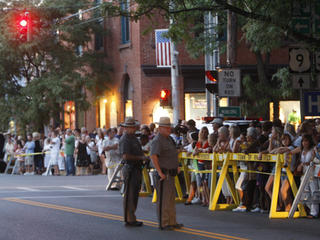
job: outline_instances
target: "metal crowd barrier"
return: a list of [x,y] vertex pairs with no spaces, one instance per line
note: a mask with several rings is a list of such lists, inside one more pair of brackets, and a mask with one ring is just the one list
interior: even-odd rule
[[16,169],[18,166],[18,161],[15,159],[18,157],[33,156],[37,155],[41,155],[51,153],[49,152],[38,152],[38,153],[20,154],[14,154],[12,155],[8,154],[7,157],[7,165],[4,174],[8,174],[8,171],[12,169],[11,175],[13,175],[15,173]]
[[[241,171],[264,174],[271,174],[258,171],[242,170],[238,169],[237,162],[241,161],[248,162],[273,162],[276,166],[276,170],[274,176],[273,190],[270,209],[269,218],[288,218],[289,213],[284,211],[277,211],[278,198],[280,186],[281,170],[284,164],[284,154],[263,154],[261,159],[259,159],[258,154],[227,153],[218,154],[214,153],[209,154],[203,153],[193,156],[186,153],[185,151],[179,154],[180,161],[182,165],[182,170],[186,173],[191,172],[182,160],[186,159],[193,160],[203,160],[212,162],[212,169],[210,170],[212,175],[211,179],[210,198],[209,210],[214,211],[234,208],[239,205],[240,200],[237,192],[235,188],[235,184],[239,177],[239,172]],[[233,198],[234,204],[218,204],[218,200],[221,192],[223,183],[226,180]],[[290,169],[290,167],[286,167],[285,169],[294,197],[296,196],[298,190],[294,178],[293,174]],[[294,217],[302,217],[307,215],[302,204],[298,204],[298,208],[299,210],[294,213]],[[190,187],[190,183],[188,180],[188,174],[184,174],[185,176],[186,185]],[[206,173],[209,171],[207,170],[202,171],[190,170],[197,173]],[[233,174],[233,182],[228,173],[230,170]],[[220,177],[216,174],[220,172]],[[291,158],[287,160],[290,162]]]

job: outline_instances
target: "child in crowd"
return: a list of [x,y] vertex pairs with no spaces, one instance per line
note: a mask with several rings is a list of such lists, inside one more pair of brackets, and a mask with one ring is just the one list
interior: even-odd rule
[[142,149],[144,152],[145,153],[149,153],[151,144],[151,141],[149,141],[149,136],[144,134],[143,133],[140,137],[140,141],[142,148]]
[[24,157],[20,155],[24,154],[23,146],[22,145],[21,141],[17,141],[17,147],[15,151],[16,162],[17,161],[18,161],[19,173],[23,175],[25,171],[25,168]]
[[89,138],[91,137],[87,136],[87,146],[90,158],[90,173],[93,174],[94,165],[96,164],[98,157],[98,148],[95,142],[94,138]]
[[[187,200],[185,203],[185,205],[191,205],[194,197],[199,198],[199,195],[197,191],[196,174],[193,172],[191,172],[191,184],[189,190],[189,195]],[[187,139],[189,143],[184,149],[186,152],[187,150],[187,154],[190,155],[193,153],[195,147],[198,140],[198,133],[196,132],[188,132],[187,137]],[[191,163],[189,167],[196,170],[197,168],[198,170],[198,165],[196,160],[191,160],[190,159]]]

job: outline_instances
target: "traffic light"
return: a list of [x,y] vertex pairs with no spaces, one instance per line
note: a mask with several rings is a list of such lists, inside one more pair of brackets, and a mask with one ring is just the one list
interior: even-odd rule
[[212,94],[218,93],[218,71],[216,70],[212,70],[210,71],[206,71],[205,73],[208,80],[207,82],[206,80],[206,88],[209,92],[214,93]]
[[162,89],[160,93],[160,106],[163,107],[170,107],[172,106],[171,99],[171,94],[170,90],[164,89]]
[[24,42],[29,41],[31,41],[31,16],[29,12],[28,11],[24,11],[16,14],[15,15],[15,25],[13,31],[15,31],[16,39],[16,40]]

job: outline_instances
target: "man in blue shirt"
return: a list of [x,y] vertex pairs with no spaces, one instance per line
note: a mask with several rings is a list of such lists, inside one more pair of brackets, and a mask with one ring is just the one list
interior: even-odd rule
[[[34,156],[32,155],[27,155],[25,158],[25,163],[26,171],[25,175],[34,175]],[[28,134],[27,137],[27,142],[25,143],[24,150],[26,154],[32,154],[34,153],[35,145],[34,140],[33,142],[32,134]]]

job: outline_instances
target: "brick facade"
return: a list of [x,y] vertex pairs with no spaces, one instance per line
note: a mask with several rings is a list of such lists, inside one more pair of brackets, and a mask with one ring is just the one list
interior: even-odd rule
[[[117,125],[125,119],[125,89],[126,79],[130,79],[132,85],[132,89],[128,94],[132,96],[133,110],[133,115],[139,122],[148,124],[153,121],[153,111],[159,100],[160,91],[164,88],[171,89],[170,69],[156,69],[156,62],[154,30],[144,34],[143,33],[150,25],[149,19],[143,18],[137,22],[130,22],[130,42],[125,44],[121,44],[121,25],[120,18],[110,18],[105,21],[106,28],[108,31],[108,35],[104,40],[104,49],[106,56],[106,62],[112,65],[111,81],[109,85],[109,89],[105,90],[105,98],[109,100],[106,104],[106,127],[110,127],[110,121],[111,117],[110,112],[112,102],[116,104],[116,119]],[[184,84],[187,79],[197,86],[197,81],[203,81],[204,77],[204,58],[191,59],[183,48],[183,46],[178,46],[179,56],[179,66],[182,74],[179,78],[181,87],[180,91],[181,95],[180,104],[180,118],[184,120]],[[236,59],[237,66],[248,65],[255,70],[256,61],[256,57],[249,49],[244,40],[240,41],[241,35],[239,32]],[[89,111],[85,113],[85,125],[91,130],[100,125],[99,118],[99,104],[91,97],[93,105]],[[271,53],[270,59],[270,63],[274,65],[284,65],[288,63],[288,49],[284,48]],[[160,21],[153,29],[163,28],[167,28],[168,24]],[[220,60],[222,67],[226,62],[226,56],[222,53]],[[199,91],[204,92],[205,88],[200,86]]]

